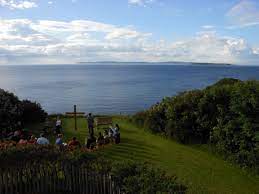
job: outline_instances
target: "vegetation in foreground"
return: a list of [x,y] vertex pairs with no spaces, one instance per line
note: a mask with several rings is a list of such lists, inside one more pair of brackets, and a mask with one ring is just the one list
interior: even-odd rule
[[259,143],[257,137],[259,130],[259,81],[242,81],[234,79],[222,79],[217,83],[202,90],[195,90],[181,93],[175,97],[166,98],[160,103],[156,104],[146,111],[140,112],[133,116],[133,121],[140,126],[150,130],[155,133],[165,134],[167,136],[174,139],[183,144],[209,144],[215,147],[217,151],[228,159],[246,168],[251,168],[259,173]]
[[14,131],[19,128],[23,127],[28,124],[33,123],[37,123],[45,121],[47,114],[42,108],[40,104],[36,102],[32,102],[28,100],[19,100],[18,97],[11,93],[0,89],[0,126],[1,134],[3,131],[7,132]]
[[[121,128],[121,143],[119,144],[108,146],[98,151],[104,158],[116,161],[122,161],[127,160],[134,161],[147,162],[152,164],[155,166],[164,170],[169,174],[174,175],[178,178],[180,182],[187,186],[187,193],[233,193],[237,194],[252,193],[250,194],[256,193],[259,189],[258,180],[259,182],[259,177],[249,173],[235,165],[223,160],[223,159],[208,151],[192,145],[184,145],[172,140],[168,139],[163,136],[151,133],[137,126],[133,123],[129,121],[128,117],[115,116],[112,121],[119,124]],[[82,143],[88,134],[86,121],[83,117],[78,120],[78,129],[76,132],[73,127],[74,123],[73,118],[63,118],[64,135],[68,140],[75,135]]]
[[[176,175],[184,183],[189,186],[188,192],[193,193],[256,193],[259,189],[257,183],[259,179],[257,175],[252,175],[232,164],[223,160],[212,153],[199,149],[194,145],[212,145],[219,153],[243,167],[253,169],[258,173],[258,128],[259,92],[258,81],[243,81],[232,79],[223,79],[212,86],[208,87],[203,90],[198,90],[182,93],[174,97],[166,98],[160,103],[153,106],[148,110],[139,113],[130,118],[124,118],[120,117],[114,118],[114,122],[119,123],[122,127],[121,133],[122,137],[121,144],[107,147],[107,149],[98,151],[103,156],[108,159],[117,160],[148,161],[167,171],[167,174]],[[30,114],[35,122],[44,120],[46,114],[37,103],[25,102],[19,101],[18,98],[9,93],[1,91],[0,117],[1,121],[1,128],[9,130],[17,128],[16,122],[22,121],[22,124],[29,120],[30,116],[24,116]],[[65,137],[69,139],[73,136],[77,136],[83,142],[87,134],[85,119],[80,119],[78,132],[73,131],[73,120],[66,118],[64,120]],[[164,138],[166,136],[172,138],[183,144],[190,144],[193,146],[186,146]],[[142,128],[163,135],[159,136],[145,132]],[[135,178],[131,177],[133,181],[126,184],[136,182]],[[139,172],[135,169],[135,173],[139,176]]]
[[[112,180],[116,187],[116,191],[120,190],[120,192],[129,194],[142,193],[148,193],[152,194],[159,193],[185,193],[186,187],[179,183],[176,177],[169,175],[160,169],[152,167],[151,164],[128,161],[119,161],[115,162],[98,156],[92,153],[74,150],[61,151],[58,147],[52,146],[45,146],[29,145],[31,146],[10,147],[1,151],[0,154],[0,164],[2,168],[0,170],[0,183],[4,180],[4,185],[0,184],[0,192],[8,194],[8,191],[17,191],[13,187],[20,184],[19,180],[23,179],[24,189],[30,188],[30,193],[41,193],[45,191],[48,193],[62,193],[75,192],[80,193],[81,189],[86,189],[79,184],[86,184],[92,188],[90,192],[97,193],[104,189],[103,184],[108,180],[107,178],[103,179],[103,176],[112,176]],[[40,186],[36,189],[34,187],[36,184]],[[85,180],[85,176],[87,176],[87,181],[83,182]],[[47,187],[42,190],[38,188]],[[18,193],[23,192],[20,189]],[[19,179],[16,178],[17,175]]]

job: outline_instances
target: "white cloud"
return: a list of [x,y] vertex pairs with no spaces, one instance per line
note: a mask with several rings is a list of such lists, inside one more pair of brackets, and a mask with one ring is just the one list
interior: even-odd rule
[[259,47],[257,48],[253,48],[253,54],[258,55],[259,55]]
[[254,0],[242,0],[234,6],[228,11],[227,16],[230,21],[232,25],[229,28],[228,26],[229,29],[233,28],[244,27],[250,26],[259,25],[259,2]]
[[146,33],[146,34],[138,32],[134,30],[129,30],[125,28],[120,28],[122,29],[115,30],[111,32],[106,35],[105,39],[109,40],[120,39],[130,39],[134,38],[147,37],[151,35],[150,33]]
[[10,9],[27,9],[37,7],[37,5],[34,1],[18,0],[20,1],[14,0],[0,0],[0,6],[6,7]]
[[152,34],[140,32],[131,27],[122,27],[98,22],[83,20],[76,20],[68,22],[60,21],[52,21],[44,20],[34,21],[26,19],[18,19],[10,20],[0,19],[0,58],[1,64],[6,64],[10,63],[14,64],[25,63],[74,63],[80,61],[100,61],[107,60],[130,61],[183,61],[206,62],[249,64],[259,64],[259,48],[253,48],[248,45],[244,39],[220,36],[214,31],[205,31],[198,33],[193,37],[189,39],[171,43],[163,40],[154,40]]
[[215,28],[215,26],[211,25],[203,25],[202,28],[206,30],[210,30]]
[[132,5],[145,6],[148,4],[155,2],[157,0],[128,0],[128,3]]

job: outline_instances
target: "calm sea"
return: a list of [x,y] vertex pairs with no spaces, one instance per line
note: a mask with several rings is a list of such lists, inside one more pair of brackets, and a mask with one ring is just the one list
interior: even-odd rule
[[188,65],[164,65],[160,64],[154,65],[144,65],[135,63],[134,65],[116,65],[112,64],[106,65],[62,65],[28,66],[0,66],[0,88],[13,92],[22,99],[28,99],[39,102],[48,113],[62,113],[68,111],[72,111],[75,103],[80,111],[106,114],[111,113],[117,113],[127,114],[142,110],[159,101],[166,96],[171,96],[183,91],[198,88],[203,88],[213,83],[222,78],[229,77],[236,78],[244,80],[249,79],[259,79],[259,67],[245,66]]

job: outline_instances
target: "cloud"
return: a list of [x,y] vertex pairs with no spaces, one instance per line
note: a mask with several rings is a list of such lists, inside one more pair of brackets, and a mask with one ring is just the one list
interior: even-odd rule
[[13,10],[14,9],[27,9],[37,7],[37,4],[33,1],[25,1],[9,0],[0,0],[0,6],[6,7]]
[[226,15],[232,25],[229,28],[228,26],[229,29],[233,28],[237,28],[250,26],[259,25],[259,3],[258,1],[250,0],[242,0],[230,9]]
[[151,33],[141,33],[134,30],[130,30],[121,28],[122,29],[115,30],[111,32],[106,35],[105,39],[109,40],[120,39],[130,39],[134,38],[147,37],[151,35]]
[[28,64],[43,63],[73,63],[81,61],[104,61],[108,60],[119,61],[182,61],[205,62],[230,63],[247,64],[259,64],[259,48],[254,48],[248,45],[244,39],[219,36],[215,31],[206,29],[191,38],[175,42],[169,42],[162,40],[155,40],[151,33],[140,32],[132,27],[117,26],[88,20],[75,20],[66,22],[62,21],[46,20],[39,20],[35,21],[27,19],[0,19],[0,58],[1,64],[19,64],[24,63]]
[[216,27],[212,25],[203,25],[202,28],[208,30],[214,29]]
[[155,2],[157,0],[128,0],[128,3],[132,5],[145,6],[148,4]]

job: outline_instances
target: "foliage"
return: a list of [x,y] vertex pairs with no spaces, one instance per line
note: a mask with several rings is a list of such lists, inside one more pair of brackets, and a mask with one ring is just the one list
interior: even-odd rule
[[47,116],[47,113],[43,110],[40,104],[36,102],[32,102],[28,100],[23,100],[21,103],[22,109],[22,113],[21,117],[23,122],[26,123],[33,123],[46,121],[45,120]]
[[152,194],[159,193],[167,193],[169,190],[173,193],[183,193],[186,191],[186,187],[182,185],[177,183],[176,177],[172,176],[168,176],[165,172],[161,170],[148,165],[147,163],[125,162],[118,162],[113,164],[111,172],[116,182],[121,189],[123,193],[131,194],[140,193],[148,193]]
[[167,122],[166,129],[168,135],[175,138],[176,139],[180,142],[183,143],[189,143],[199,141],[205,138],[202,137],[207,135],[205,134],[207,133],[202,133],[201,127],[199,122],[198,121],[198,104],[202,96],[203,95],[201,91],[197,90],[195,91],[187,92],[180,95],[181,96],[174,97],[172,98],[167,110],[166,115]]
[[106,174],[111,174],[116,184],[121,188],[124,193],[153,193],[173,191],[181,191],[182,194],[186,191],[186,187],[178,183],[175,176],[169,176],[163,171],[157,168],[153,168],[147,164],[121,161],[119,162],[113,162],[92,153],[79,151],[70,151],[64,152],[54,146],[46,146],[30,145],[32,146],[10,147],[0,152],[0,163],[1,167],[9,168],[15,166],[24,167],[28,168],[32,164],[38,163],[38,165],[57,165],[58,163],[67,164],[74,164],[86,166],[90,170],[97,173]]
[[21,117],[22,111],[21,105],[19,100],[18,97],[13,94],[0,89],[0,129],[10,129],[15,128],[17,124]]
[[[174,138],[182,143],[210,143],[216,146],[217,150],[232,159],[243,166],[250,167],[258,166],[259,145],[256,139],[256,131],[259,131],[259,81],[242,81],[235,79],[226,79],[226,78],[202,90],[196,90],[180,93],[179,95],[165,99],[160,103],[141,113],[141,121],[143,127],[147,127],[154,132],[164,132],[170,137]],[[139,120],[139,113],[133,116],[133,121]]]
[[259,123],[259,83],[254,81],[250,81],[242,83],[234,84],[232,93],[228,103],[229,106],[227,111],[220,111],[218,118],[218,124],[213,128],[212,133],[211,140],[217,147],[220,151],[228,154],[232,154],[234,160],[238,163],[243,163],[250,168],[259,162],[259,145],[256,139],[256,131],[258,131]]
[[44,121],[47,115],[45,111],[41,108],[40,104],[39,104],[35,102],[31,102],[28,100],[20,101],[17,96],[9,92],[0,89],[0,129],[4,129],[11,130],[17,129],[19,126],[20,128],[19,123],[24,124],[34,122],[39,122]]
[[[0,164],[2,167],[5,166],[19,166],[20,163],[29,163],[35,161],[46,161],[50,162],[55,161],[64,161],[75,162],[86,161],[91,159],[95,159],[95,157],[92,153],[86,152],[82,152],[79,150],[74,150],[62,151],[57,147],[52,145],[48,145],[44,146],[39,145],[9,146],[7,145],[5,148],[0,150]],[[6,144],[10,144],[12,142],[10,142]]]

